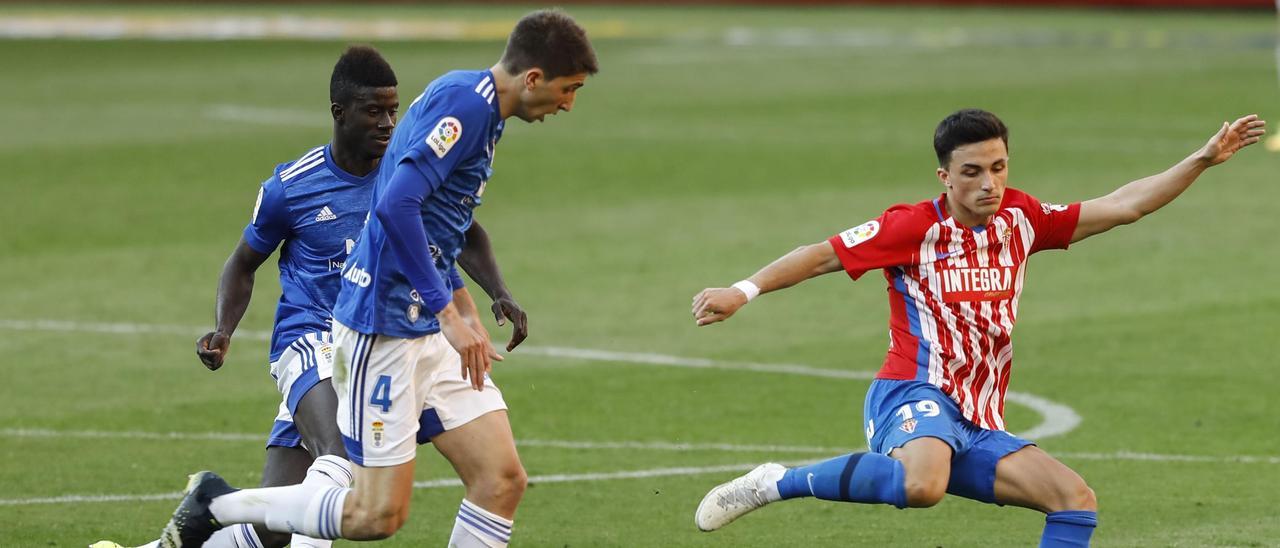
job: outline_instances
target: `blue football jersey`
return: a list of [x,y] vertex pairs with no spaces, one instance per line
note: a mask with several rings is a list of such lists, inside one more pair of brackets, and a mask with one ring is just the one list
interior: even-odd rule
[[269,255],[280,245],[278,266],[282,291],[276,313],[269,359],[275,361],[289,344],[306,333],[329,331],[332,308],[339,289],[342,268],[367,215],[377,170],[364,177],[357,177],[345,172],[333,162],[329,144],[312,149],[295,161],[279,164],[271,177],[262,184],[252,218],[243,233],[244,241],[256,251]]
[[[456,289],[455,261],[464,244],[464,234],[472,222],[474,208],[479,207],[486,183],[491,176],[494,150],[504,128],[491,72],[485,71],[453,71],[433,81],[404,114],[391,139],[373,194],[372,203],[375,208],[387,190],[396,169],[416,169],[424,182],[420,216],[427,238],[427,252],[447,289]],[[410,281],[387,239],[387,230],[376,215],[370,216],[347,263],[334,313],[336,319],[356,331],[412,339],[439,331],[439,323]]]

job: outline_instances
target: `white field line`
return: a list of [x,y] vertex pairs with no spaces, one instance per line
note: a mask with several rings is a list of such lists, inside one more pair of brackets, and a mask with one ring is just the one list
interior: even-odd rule
[[1069,453],[1053,453],[1055,457],[1068,460],[1074,459],[1083,460],[1118,461],[1180,462],[1197,463],[1220,463],[1227,464],[1231,463],[1252,464],[1280,464],[1280,456],[1261,456],[1239,455],[1217,456],[1193,455],[1170,455],[1123,451],[1103,453],[1091,452]]
[[[643,450],[681,452],[712,451],[758,453],[791,453],[825,455],[836,455],[866,450],[865,446],[858,448],[761,444],[699,443],[660,441],[585,441],[525,439],[516,441],[520,447],[542,447],[589,450]],[[80,430],[64,431],[49,429],[0,429],[0,438],[79,438],[102,439],[139,439],[146,440],[263,442],[265,434],[206,432],[202,433]],[[1239,455],[1217,456],[1156,454],[1121,450],[1113,452],[1075,452],[1053,453],[1062,459],[1209,463],[1280,464],[1280,456],[1261,456]]]
[[[788,374],[806,376],[868,380],[874,377],[874,372],[826,369],[794,364],[771,364],[744,362],[731,362],[648,353],[636,353],[562,347],[521,345],[518,350],[520,354],[621,363],[626,363],[694,368],[725,369]],[[79,332],[144,335],[149,334],[180,335],[199,337],[209,330],[203,327],[155,324],[81,322],[55,320],[22,320],[0,319],[0,329],[28,331]],[[235,334],[235,338],[269,341],[272,333],[266,331],[238,330]]]
[[[588,482],[687,476],[744,471],[753,468],[757,463],[690,467],[678,467],[609,472],[535,475],[529,478],[530,484]],[[1169,455],[1119,451],[1108,453],[1059,453],[1058,457],[1068,460],[1076,459],[1083,460],[1209,463],[1220,464],[1280,464],[1280,456],[1217,456]],[[25,506],[45,504],[123,502],[175,500],[182,496],[179,492],[153,494],[127,495],[67,495],[52,497],[0,499],[0,506]],[[441,478],[414,482],[414,487],[418,489],[444,488],[462,486],[461,481],[456,478]]]
[[[644,365],[741,371],[856,380],[868,380],[874,377],[872,372],[826,369],[794,364],[771,364],[747,362],[733,362],[650,353],[637,353],[550,346],[521,346],[518,351],[523,354],[549,357]],[[184,335],[194,337],[204,334],[208,330],[202,327],[155,324],[77,322],[56,320],[24,320],[0,319],[0,329],[35,331]],[[1082,418],[1071,408],[1031,394],[1010,391],[1005,394],[1007,400],[1030,408],[1042,416],[1042,421],[1025,432],[1016,433],[1021,437],[1032,439],[1044,439],[1070,432],[1080,424]],[[236,337],[258,340],[270,340],[270,332],[242,330],[236,333]]]
[[[764,444],[692,443],[660,441],[582,441],[525,439],[516,441],[519,447],[541,447],[588,450],[643,450],[679,452],[710,451],[764,453],[792,453],[830,455],[849,453],[852,449],[814,446],[795,446]],[[197,433],[129,431],[108,431],[80,430],[64,431],[49,429],[0,428],[0,438],[57,438],[124,439],[170,441],[205,441],[266,442],[266,434],[206,432]]]
[[[586,482],[698,475],[711,473],[738,472],[751,469],[759,463],[708,466],[700,467],[678,467],[609,472],[569,474],[534,475],[529,477],[529,484]],[[67,495],[55,497],[0,499],[0,506],[24,506],[44,504],[122,502],[169,500],[177,500],[183,495],[179,492],[133,495]],[[442,478],[415,482],[414,487],[418,489],[440,488],[462,486],[461,480],[454,478]]]
[[1031,440],[1039,440],[1064,434],[1073,430],[1081,423],[1082,419],[1072,408],[1031,394],[1012,391],[1006,391],[1005,401],[1016,403],[1031,408],[1042,416],[1042,422],[1025,431],[1015,434],[1020,437]]

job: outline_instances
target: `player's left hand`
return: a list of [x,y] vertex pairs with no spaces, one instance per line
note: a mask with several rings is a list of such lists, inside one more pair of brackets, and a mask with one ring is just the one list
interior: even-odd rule
[[739,309],[747,303],[747,297],[740,289],[729,287],[731,288],[707,288],[698,293],[693,299],[692,312],[698,326],[707,325],[728,319]]
[[1266,122],[1255,114],[1243,117],[1230,124],[1225,122],[1217,134],[1212,137],[1200,151],[1199,156],[1208,166],[1215,166],[1228,160],[1237,152],[1243,148],[1258,142],[1265,133]]
[[526,313],[510,295],[506,295],[498,297],[491,307],[499,327],[504,326],[507,319],[512,322],[513,326],[512,336],[506,347],[506,351],[510,352],[526,339],[528,334]]
[[206,334],[198,339],[196,343],[196,352],[202,363],[211,371],[216,371],[222,366],[230,344],[230,337],[221,331],[214,331]]

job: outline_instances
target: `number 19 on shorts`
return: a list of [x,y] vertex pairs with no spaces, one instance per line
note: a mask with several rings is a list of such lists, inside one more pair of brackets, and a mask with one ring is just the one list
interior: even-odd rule
[[[897,409],[896,414],[901,420],[900,429],[909,434],[915,432],[917,421],[913,413],[912,404],[906,404]],[[937,402],[930,400],[922,400],[914,403],[915,411],[920,413],[924,417],[934,417],[939,415],[941,411]]]

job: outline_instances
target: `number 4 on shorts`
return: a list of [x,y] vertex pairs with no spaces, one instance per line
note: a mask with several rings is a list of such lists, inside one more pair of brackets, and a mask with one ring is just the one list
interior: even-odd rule
[[387,375],[380,375],[376,382],[371,396],[369,402],[371,406],[380,406],[383,412],[388,412],[392,402],[390,398],[390,392],[391,376]]

